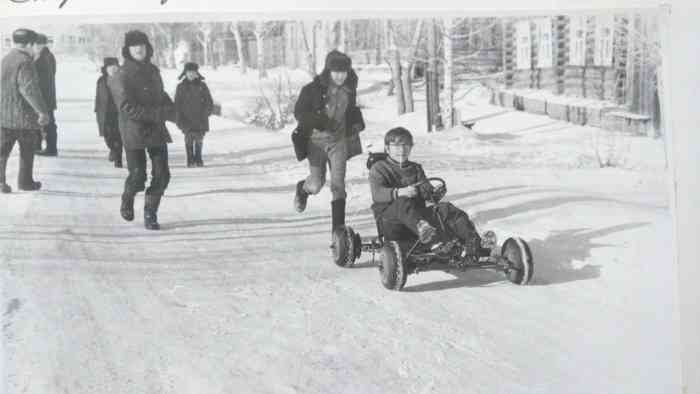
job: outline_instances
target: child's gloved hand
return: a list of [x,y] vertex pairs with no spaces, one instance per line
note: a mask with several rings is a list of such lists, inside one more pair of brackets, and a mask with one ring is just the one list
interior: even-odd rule
[[418,191],[416,187],[412,185],[411,186],[407,186],[402,188],[398,188],[396,191],[397,196],[400,197],[406,197],[410,198],[414,197],[418,195]]
[[424,200],[427,201],[431,201],[433,196],[433,192],[434,188],[433,187],[429,182],[427,182],[420,184],[417,188],[417,192],[420,197]]

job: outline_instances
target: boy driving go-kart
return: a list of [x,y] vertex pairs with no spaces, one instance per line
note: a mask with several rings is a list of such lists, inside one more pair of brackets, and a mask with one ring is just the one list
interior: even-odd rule
[[[466,258],[475,261],[481,244],[481,238],[466,213],[448,202],[439,202],[446,191],[444,184],[437,188],[430,183],[420,164],[408,160],[413,146],[413,137],[407,129],[398,127],[387,131],[384,140],[386,159],[378,161],[371,167],[369,177],[373,202],[372,209],[385,238],[389,240],[400,240],[415,237],[424,245],[432,244],[432,250],[439,250],[451,236],[456,237],[463,246],[463,251]],[[435,203],[430,207],[426,207],[426,201]]]
[[381,249],[380,272],[383,284],[387,289],[402,290],[408,274],[428,270],[475,269],[492,269],[505,273],[508,280],[519,285],[527,284],[532,277],[533,267],[531,252],[526,242],[519,238],[509,238],[502,245],[500,254],[496,252],[497,246],[496,235],[490,230],[481,236],[465,212],[448,202],[440,202],[446,193],[446,182],[440,178],[427,178],[420,164],[408,160],[414,143],[411,133],[405,128],[397,127],[388,131],[384,137],[384,153],[369,153],[367,164],[373,203],[372,208],[376,222],[378,235],[364,240],[348,226],[336,229],[333,234],[333,255],[336,265],[350,267],[363,251],[371,252],[374,260],[374,253]]

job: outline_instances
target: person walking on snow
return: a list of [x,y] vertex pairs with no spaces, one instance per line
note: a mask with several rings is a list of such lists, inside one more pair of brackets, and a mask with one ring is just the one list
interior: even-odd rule
[[[44,126],[38,137],[37,146],[40,151],[36,153],[43,156],[57,156],[57,128],[54,113],[57,108],[56,91],[56,61],[54,56],[48,48],[48,39],[46,35],[42,34],[38,34],[36,43],[34,47],[35,55],[35,64],[42,94],[46,103],[49,116],[49,124]],[[46,142],[45,150],[41,150],[41,142],[43,136]]]
[[41,92],[38,77],[32,56],[32,47],[37,38],[36,32],[28,29],[18,29],[13,32],[12,39],[14,46],[2,59],[0,72],[0,192],[9,194],[12,190],[6,182],[6,170],[7,162],[15,143],[19,141],[20,159],[18,178],[18,189],[23,190],[39,190],[42,183],[33,180],[33,168],[36,136],[42,127],[49,124],[49,110]]
[[118,123],[118,110],[115,104],[108,86],[108,78],[113,77],[119,69],[119,63],[117,58],[113,57],[106,57],[103,61],[103,66],[101,70],[102,75],[98,79],[96,84],[95,111],[97,119],[99,134],[104,139],[105,143],[109,150],[109,161],[114,162],[115,167],[120,168],[123,166],[122,157],[122,150],[123,146]]
[[[119,129],[124,147],[128,170],[121,201],[120,213],[123,219],[131,222],[134,218],[134,198],[137,193],[145,190],[144,213],[144,227],[150,230],[159,230],[160,226],[157,220],[157,214],[162,196],[170,181],[167,144],[173,142],[164,121],[175,121],[174,103],[164,90],[159,69],[150,62],[154,50],[146,34],[136,29],[126,33],[122,55],[124,59],[123,65],[113,77],[108,78],[108,84],[118,111]],[[151,182],[149,188],[145,188],[147,177],[147,153],[151,161]]]
[[198,71],[198,64],[189,62],[185,64],[183,72],[179,76],[180,82],[176,89],[175,99],[176,123],[183,133],[185,140],[187,163],[187,167],[203,167],[202,155],[203,141],[205,134],[209,129],[209,117],[213,112],[213,99],[203,77]]
[[309,175],[297,183],[294,204],[296,211],[301,213],[305,210],[309,196],[319,193],[325,182],[327,166],[330,170],[330,187],[332,195],[331,207],[332,217],[332,232],[345,224],[346,179],[346,161],[362,152],[359,134],[365,127],[361,112],[356,103],[358,77],[351,65],[351,59],[341,51],[334,50],[327,54],[323,72],[302,88],[295,106],[294,113],[298,123],[294,138],[295,148],[299,160],[308,159],[309,165]]

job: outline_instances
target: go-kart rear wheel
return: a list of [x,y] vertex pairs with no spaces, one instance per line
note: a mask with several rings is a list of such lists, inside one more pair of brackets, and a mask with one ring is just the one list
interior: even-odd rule
[[360,236],[355,233],[351,227],[347,226],[340,226],[333,231],[332,236],[332,243],[331,247],[333,256],[333,260],[336,265],[347,268],[351,267],[359,256],[358,250],[362,251],[358,243]]
[[380,274],[383,285],[386,289],[400,291],[404,286],[407,278],[407,271],[403,253],[402,252],[399,243],[395,241],[389,241],[382,247],[381,254],[381,261],[379,267]]
[[524,240],[517,238],[508,238],[504,243],[501,250],[501,255],[509,261],[510,268],[506,273],[508,280],[514,284],[525,285],[531,280],[533,273],[533,266],[532,255],[528,245]]

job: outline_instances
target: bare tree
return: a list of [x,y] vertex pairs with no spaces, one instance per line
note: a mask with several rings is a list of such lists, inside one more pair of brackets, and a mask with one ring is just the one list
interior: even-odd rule
[[160,40],[163,44],[164,59],[167,66],[175,69],[177,66],[175,58],[175,49],[177,48],[178,40],[178,25],[171,23],[154,23],[155,32],[159,34],[161,39]]
[[214,30],[214,24],[210,22],[202,22],[194,24],[197,32],[196,37],[202,46],[204,54],[204,58],[203,65],[207,65],[211,64],[211,44],[213,36]]
[[242,42],[240,23],[236,21],[232,21],[229,25],[229,29],[234,35],[237,50],[239,59],[238,64],[241,74],[247,74],[247,61],[245,52],[243,48],[243,40]]
[[444,87],[446,102],[446,123],[450,129],[455,126],[454,114],[455,110],[453,82],[454,73],[453,52],[453,45],[452,38],[454,23],[454,19],[449,17],[443,18],[443,47],[445,59],[444,70]]
[[260,20],[255,22],[255,26],[254,33],[256,38],[257,60],[258,75],[261,79],[267,77],[267,71],[265,65],[265,39],[269,33],[271,29],[272,23]]
[[378,65],[382,64],[383,58],[384,58],[383,53],[383,45],[385,45],[384,41],[386,37],[385,30],[385,23],[381,20],[376,20],[376,37],[375,39],[377,44],[376,47],[376,55],[375,64]]
[[346,42],[347,38],[346,37],[347,23],[345,20],[341,20],[338,27],[339,31],[339,41],[337,45],[339,50],[342,52],[346,52]]
[[386,37],[388,44],[388,51],[390,55],[389,62],[391,70],[393,85],[394,86],[397,105],[397,110],[399,115],[406,113],[406,106],[403,88],[402,76],[401,55],[396,44],[395,36],[392,31],[391,21],[386,20],[385,23],[387,33]]
[[429,124],[429,131],[438,130],[443,129],[442,118],[440,111],[440,101],[438,73],[437,34],[437,24],[434,19],[429,21],[427,34],[428,40],[428,69],[426,74],[427,86],[427,97],[426,101],[428,106]]
[[309,26],[302,21],[298,21],[302,35],[303,45],[305,49],[308,69],[309,74],[313,76],[317,75],[316,68],[316,41],[315,36],[316,26],[316,22],[312,22],[309,30]]
[[412,73],[417,57],[417,49],[420,41],[423,24],[423,20],[401,22],[384,20],[384,29],[385,34],[384,39],[387,44],[387,61],[392,72],[391,84],[389,94],[395,93],[397,96],[397,109],[399,114],[414,111],[414,103],[412,87]]

